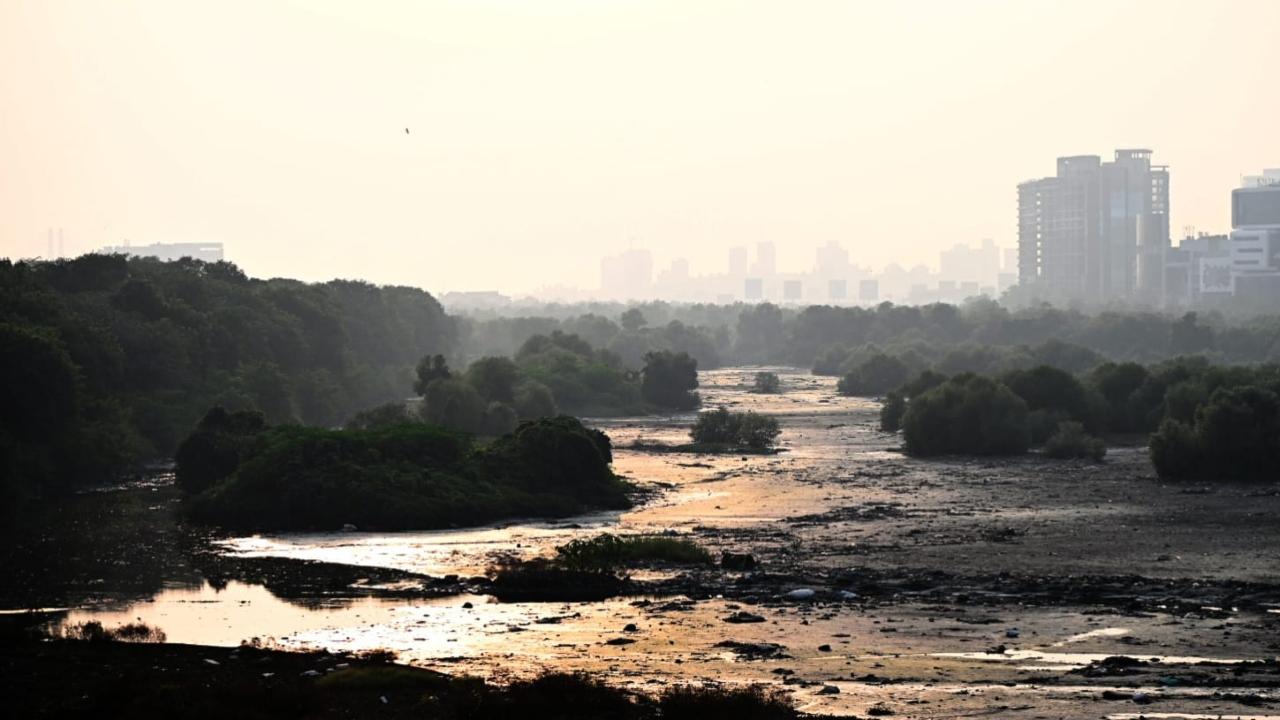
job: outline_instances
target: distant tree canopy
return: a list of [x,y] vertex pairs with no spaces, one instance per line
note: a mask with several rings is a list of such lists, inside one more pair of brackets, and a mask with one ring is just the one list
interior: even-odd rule
[[[169,456],[210,406],[262,411],[269,420],[334,425],[358,410],[405,396],[415,362],[424,355],[453,352],[459,342],[456,324],[430,295],[417,289],[344,281],[310,284],[289,280],[251,280],[232,264],[90,255],[51,262],[0,262],[0,314],[6,325],[3,434],[0,438],[0,457],[10,490],[28,496],[73,483],[103,481],[141,458]],[[52,413],[59,427],[37,438],[18,428],[47,422]],[[30,406],[35,387],[43,399]]]

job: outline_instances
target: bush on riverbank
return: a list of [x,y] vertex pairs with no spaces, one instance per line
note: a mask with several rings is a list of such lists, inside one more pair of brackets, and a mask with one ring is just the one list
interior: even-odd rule
[[557,548],[556,561],[564,566],[576,568],[610,568],[648,562],[663,562],[679,564],[709,564],[712,560],[710,553],[696,543],[686,538],[647,535],[621,536],[605,533],[594,537],[578,539]]
[[757,372],[753,378],[752,392],[760,394],[775,394],[781,392],[781,382],[779,377],[776,373],[770,372]]
[[1166,478],[1193,478],[1274,479],[1280,475],[1280,396],[1271,390],[1252,386],[1218,388],[1196,412],[1192,423],[1168,417],[1151,438],[1150,453],[1158,474]]
[[903,432],[907,453],[915,455],[967,454],[979,455],[1020,454],[1030,446],[1026,403],[1001,383],[981,376],[963,373],[911,400],[903,418]]
[[1058,459],[1069,459],[1086,458],[1099,462],[1105,457],[1107,450],[1105,443],[1100,439],[1087,433],[1083,424],[1073,421],[1063,421],[1045,443],[1043,450],[1046,456]]
[[160,629],[141,622],[129,623],[113,628],[107,628],[98,621],[88,621],[65,626],[61,630],[61,637],[66,639],[87,642],[124,642],[147,643],[163,643],[166,639],[166,634]]
[[539,558],[532,560],[502,564],[490,569],[489,593],[502,602],[585,602],[605,600],[621,594],[628,580],[627,574],[605,567],[570,567],[550,559]]
[[773,417],[752,412],[741,413],[731,412],[723,406],[715,410],[700,413],[690,432],[691,437],[697,445],[713,447],[744,448],[754,451],[762,451],[772,448],[780,432],[779,422]]
[[223,407],[215,407],[208,411],[192,433],[179,445],[175,458],[176,466],[175,481],[184,492],[192,494],[201,492],[235,472],[252,448],[258,437],[267,430],[267,423],[262,413],[254,411],[227,412]]
[[[608,437],[564,416],[523,423],[513,432],[479,448],[467,435],[428,425],[410,424],[365,430],[327,430],[314,428],[280,427],[264,431],[232,474],[190,499],[188,508],[196,519],[226,526],[263,529],[337,529],[346,524],[389,530],[438,528],[481,523],[518,516],[566,516],[592,508],[628,508],[627,485],[612,473]],[[199,471],[180,467],[179,473]]]

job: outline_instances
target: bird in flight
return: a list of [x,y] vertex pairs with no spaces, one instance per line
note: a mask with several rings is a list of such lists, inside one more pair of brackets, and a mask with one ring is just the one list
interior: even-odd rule
[[409,134],[409,129],[407,128],[405,128],[405,133],[408,134]]

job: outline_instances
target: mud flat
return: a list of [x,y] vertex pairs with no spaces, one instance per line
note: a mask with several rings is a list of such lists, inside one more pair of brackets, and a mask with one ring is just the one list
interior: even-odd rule
[[[653,694],[683,682],[766,683],[785,689],[805,711],[861,716],[890,712],[899,717],[1265,717],[1280,716],[1280,489],[1276,484],[1161,483],[1140,446],[1111,447],[1104,463],[1048,460],[1035,454],[1013,459],[912,459],[900,453],[899,438],[877,431],[877,402],[836,396],[833,380],[779,368],[783,393],[759,396],[748,391],[757,367],[703,373],[704,404],[774,414],[783,426],[777,455],[705,455],[625,449],[635,443],[683,444],[693,415],[597,420],[615,442],[615,469],[653,493],[646,503],[629,512],[426,533],[326,533],[217,538],[201,546],[217,559],[186,563],[187,573],[141,603],[63,594],[72,610],[58,618],[119,623],[139,618],[163,628],[172,642],[232,646],[249,637],[269,637],[283,647],[334,651],[389,648],[417,666],[502,680],[531,677],[548,669],[592,672],[618,686]],[[498,559],[546,556],[558,544],[602,532],[672,533],[695,540],[714,552],[747,553],[756,560],[753,569],[650,567],[635,570],[626,596],[592,603],[498,603],[485,594],[485,570]]]

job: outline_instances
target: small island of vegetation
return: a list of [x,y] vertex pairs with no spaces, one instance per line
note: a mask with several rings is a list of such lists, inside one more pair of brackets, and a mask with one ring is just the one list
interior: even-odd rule
[[287,426],[269,428],[244,416],[214,409],[178,453],[177,480],[188,493],[189,513],[197,520],[229,527],[273,530],[336,529],[351,525],[384,530],[430,529],[482,523],[505,518],[534,516],[559,517],[597,508],[629,508],[628,485],[610,470],[612,455],[608,437],[567,416],[524,422],[511,433],[482,446],[466,434],[422,423],[405,423],[371,429],[333,430]]

